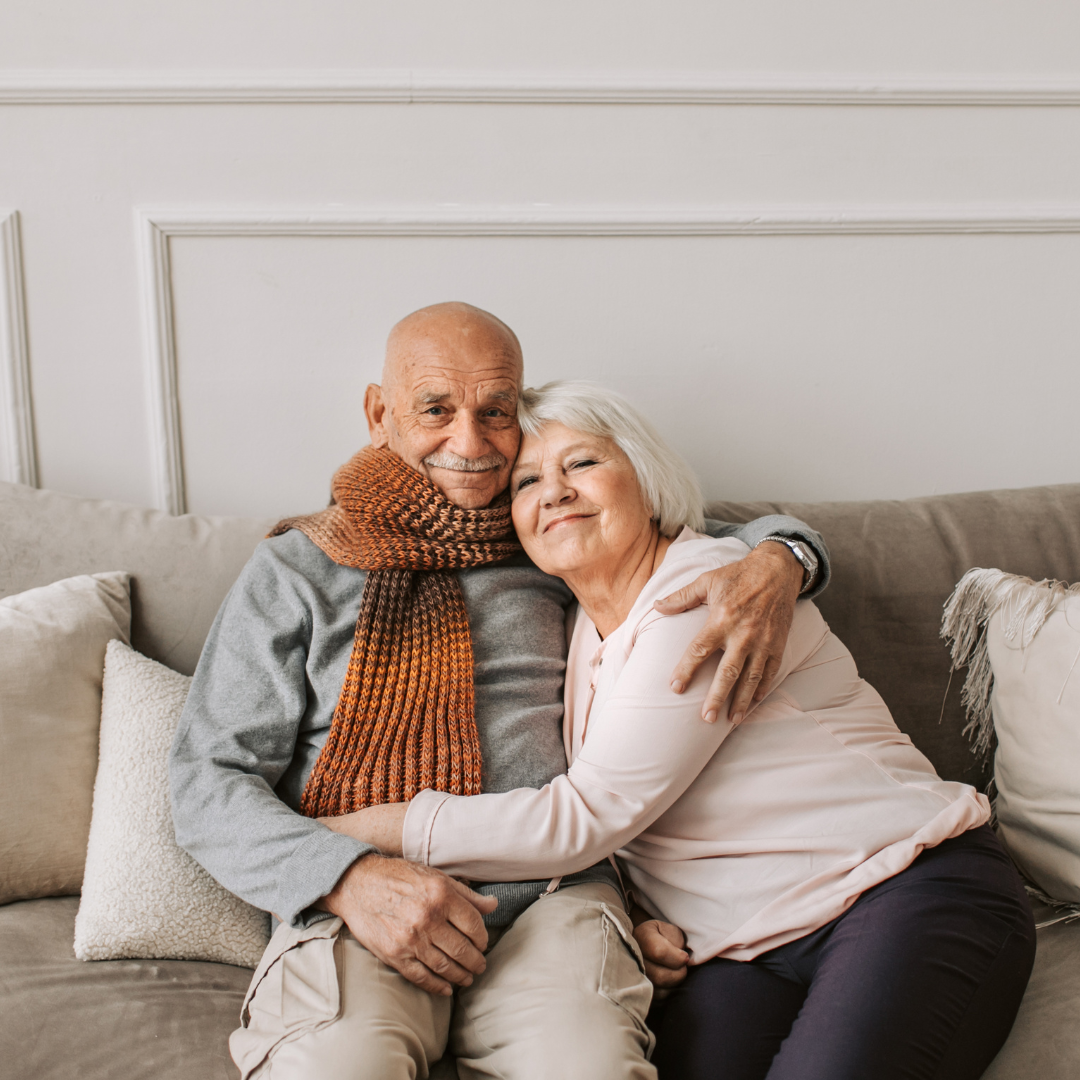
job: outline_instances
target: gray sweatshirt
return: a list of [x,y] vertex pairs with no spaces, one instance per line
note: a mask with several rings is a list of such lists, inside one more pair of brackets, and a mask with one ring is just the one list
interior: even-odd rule
[[[169,758],[176,841],[228,890],[297,927],[328,916],[310,906],[330,891],[350,864],[375,848],[332,831],[298,812],[302,792],[327,736],[348,665],[366,572],[337,565],[301,532],[294,530],[261,542],[223,603],[204,647]],[[483,791],[500,792],[520,787],[540,788],[567,769],[561,733],[566,613],[574,597],[560,580],[544,574],[522,555],[498,564],[458,572],[469,618],[474,657],[476,719],[483,761]],[[771,515],[740,527],[709,522],[711,535],[734,535],[751,546],[771,533],[796,537],[814,546],[822,565],[815,594],[826,586],[829,573],[827,551],[821,536],[795,519]],[[543,891],[546,881],[483,888],[501,899],[494,925],[504,924]]]

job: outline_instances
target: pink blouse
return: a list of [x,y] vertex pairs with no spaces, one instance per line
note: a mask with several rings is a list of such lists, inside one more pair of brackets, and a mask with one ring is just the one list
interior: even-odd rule
[[642,907],[684,928],[696,963],[719,955],[743,961],[813,931],[845,911],[862,892],[901,871],[924,849],[988,821],[990,804],[972,786],[940,780],[929,762],[897,728],[879,694],[859,677],[853,659],[810,601],[800,601],[774,690],[734,728],[724,710],[714,725],[700,720],[701,705],[719,659],[705,663],[682,696],[668,688],[674,666],[708,615],[704,607],[669,618],[654,611],[652,603],[705,572],[743,557],[749,549],[735,539],[714,540],[684,528],[620,627],[602,641],[584,611],[577,614],[568,659],[564,732],[570,769],[545,787],[462,798],[426,789],[412,801],[403,826],[404,856],[474,880],[534,879],[572,873],[618,851]]

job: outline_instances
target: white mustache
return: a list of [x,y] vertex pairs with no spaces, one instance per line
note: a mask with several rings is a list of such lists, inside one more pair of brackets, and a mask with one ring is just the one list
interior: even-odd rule
[[436,452],[424,458],[424,463],[430,467],[463,472],[480,472],[498,470],[504,467],[507,462],[505,457],[500,454],[492,454],[473,459],[464,458],[448,452]]

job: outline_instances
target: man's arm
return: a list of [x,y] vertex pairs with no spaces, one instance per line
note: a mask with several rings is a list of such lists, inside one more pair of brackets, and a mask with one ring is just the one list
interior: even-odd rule
[[[771,688],[780,664],[798,596],[816,597],[827,585],[830,575],[828,550],[821,535],[797,519],[781,515],[769,515],[743,525],[706,521],[706,532],[713,537],[733,536],[753,549],[743,560],[707,574],[685,588],[657,602],[656,608],[666,614],[675,614],[705,603],[710,607],[709,618],[672,673],[672,690],[681,694],[702,662],[716,651],[724,653],[702,707],[702,718],[713,723],[730,695],[729,717],[738,724],[753,702],[762,700]],[[813,581],[805,582],[805,569],[786,545],[764,539],[771,536],[781,536],[805,542],[817,557],[818,569]]]
[[302,927],[327,916],[311,909],[317,899],[331,890],[350,865],[374,847],[334,833],[285,803],[275,791],[296,755],[301,723],[308,706],[307,660],[312,618],[300,581],[276,541],[260,545],[223,604],[208,635],[170,753],[171,799],[177,842],[228,890],[295,927]]
[[[317,752],[310,730],[300,731],[312,695],[317,695],[307,671],[314,607],[332,608],[331,597],[314,595],[307,576],[318,577],[321,554],[310,544],[314,567],[301,567],[288,557],[310,543],[296,534],[261,545],[227,598],[210,632],[169,757],[176,841],[227,889],[296,927],[339,914],[357,938],[377,956],[432,993],[448,993],[449,982],[463,984],[482,969],[486,934],[480,918],[494,903],[463,889],[442,873],[379,857],[374,846],[330,829],[286,804],[276,791],[306,749],[309,766]],[[318,709],[329,717],[334,704],[325,689]],[[344,612],[345,662],[349,651],[349,612]],[[336,694],[345,670],[321,681],[337,682],[330,694]]]
[[811,548],[818,561],[818,570],[808,589],[802,594],[804,598],[815,599],[827,586],[831,577],[831,568],[829,551],[822,535],[801,520],[785,515],[767,515],[743,524],[722,522],[714,519],[706,519],[705,532],[714,538],[733,537],[740,540],[754,551],[766,537],[775,535],[803,542]]

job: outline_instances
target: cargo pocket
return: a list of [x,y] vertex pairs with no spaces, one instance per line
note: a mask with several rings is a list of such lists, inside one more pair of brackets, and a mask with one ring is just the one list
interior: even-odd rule
[[617,912],[606,904],[601,903],[604,931],[604,945],[599,990],[602,995],[629,1015],[648,1041],[646,1055],[650,1057],[656,1040],[645,1024],[652,998],[653,988],[645,972],[644,961],[638,945],[633,936],[629,918],[621,911]]
[[341,1009],[340,978],[341,952],[336,943],[344,922],[339,917],[321,921],[303,930],[283,926],[275,933],[254,975],[242,1007],[241,1026],[230,1036],[230,1051],[241,1073],[241,1080],[247,1080],[280,1043],[298,1038],[335,1020]]

